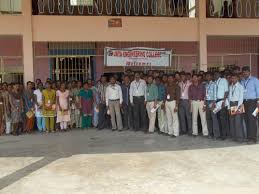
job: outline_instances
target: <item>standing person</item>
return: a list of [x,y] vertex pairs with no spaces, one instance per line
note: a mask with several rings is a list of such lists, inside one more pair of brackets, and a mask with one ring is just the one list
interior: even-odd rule
[[154,133],[155,129],[156,113],[156,111],[154,111],[157,107],[158,92],[158,88],[156,84],[153,83],[153,78],[152,76],[148,76],[146,92],[146,107],[148,115],[149,121],[149,125],[148,132],[150,133]]
[[72,105],[73,107],[71,108],[74,113],[75,114],[71,114],[71,122],[74,123],[75,123],[75,127],[77,128],[81,128],[82,121],[81,108],[81,104],[79,94],[82,87],[82,83],[81,81],[77,81],[76,85],[77,86],[72,89],[72,97],[73,101]]
[[241,141],[242,142],[245,138],[245,134],[244,130],[243,121],[242,111],[243,105],[244,89],[243,87],[238,81],[239,78],[237,74],[233,74],[231,77],[231,81],[232,83],[229,89],[229,98],[228,96],[229,103],[228,107],[230,114],[230,133],[232,138],[237,141]]
[[69,103],[70,94],[69,90],[66,89],[66,87],[65,83],[61,83],[60,88],[61,89],[56,92],[57,111],[57,120],[56,122],[60,124],[60,127],[61,131],[66,131],[68,127],[68,122],[70,122],[70,118]]
[[121,132],[123,128],[121,114],[120,107],[121,109],[123,100],[121,87],[117,84],[116,85],[116,81],[115,77],[112,76],[110,80],[110,84],[107,88],[106,91],[106,95],[105,100],[106,98],[106,103],[107,109],[109,109],[111,117],[112,129],[114,132],[117,128]]
[[22,95],[19,88],[19,84],[15,83],[13,87],[13,91],[10,95],[10,99],[9,97],[11,108],[11,115],[13,131],[12,130],[13,135],[19,135],[21,132],[21,127],[23,108],[23,102]]
[[181,134],[187,134],[191,135],[192,133],[192,116],[190,111],[190,107],[191,105],[189,99],[189,93],[188,95],[189,88],[192,83],[188,80],[187,79],[185,72],[181,72],[181,80],[179,84],[180,88],[180,98],[179,107],[179,111],[180,131]]
[[132,82],[130,86],[130,100],[133,110],[134,128],[135,131],[137,131],[141,129],[145,131],[147,127],[146,114],[145,108],[146,100],[146,83],[144,80],[140,79],[140,75],[139,73],[135,73],[135,80],[133,81]]
[[44,132],[45,130],[45,119],[42,114],[43,102],[43,98],[42,93],[43,89],[43,85],[40,81],[37,86],[38,89],[34,91],[35,103],[35,112],[37,127],[39,131],[40,132]]
[[4,106],[4,102],[3,91],[2,85],[1,84],[0,91],[0,136],[4,134],[4,118],[5,114],[4,110],[5,110]]
[[93,98],[93,92],[90,88],[88,82],[84,83],[83,87],[80,91],[79,94],[81,105],[80,104],[82,116],[82,128],[90,128],[92,123],[93,104],[94,103]]
[[168,132],[171,137],[175,137],[179,136],[179,123],[178,112],[178,108],[180,97],[180,89],[179,85],[175,82],[174,83],[174,79],[173,75],[169,75],[168,78],[168,83],[166,89],[166,101],[165,105],[166,109],[166,113],[168,124]]
[[92,82],[91,85],[92,85],[91,89],[93,92],[93,100],[94,98],[93,102],[94,100],[93,107],[93,119],[92,119],[93,121],[92,122],[93,126],[97,128],[98,126],[99,109],[99,107],[98,106],[100,102],[100,97],[98,92],[98,88],[94,85],[94,81],[90,81]]
[[218,139],[220,136],[219,123],[218,125],[217,115],[212,111],[215,109],[216,103],[216,98],[217,100],[216,93],[216,85],[214,81],[213,80],[213,74],[209,72],[206,75],[206,81],[207,79],[206,88],[206,117],[209,134],[209,138],[213,138]]
[[123,100],[122,108],[123,112],[123,121],[124,129],[133,129],[133,118],[132,107],[130,103],[130,80],[128,75],[125,75],[124,77],[123,84],[121,85]]
[[55,118],[54,120],[56,113],[56,92],[51,87],[51,82],[47,82],[46,85],[46,90],[45,88],[42,92],[43,98],[43,107],[42,114],[45,119],[45,123],[47,132],[54,132],[55,124]]
[[227,136],[228,133],[229,135],[229,124],[228,120],[227,99],[228,95],[229,87],[228,81],[224,78],[221,78],[221,74],[218,72],[215,73],[216,91],[216,95],[217,97],[216,104],[217,102],[216,107],[219,107],[220,109],[218,113],[217,111],[217,117],[219,125],[221,137],[222,140],[225,140]]
[[158,119],[158,124],[160,132],[163,133],[167,134],[168,132],[167,124],[167,120],[165,110],[165,104],[164,102],[166,98],[166,87],[164,83],[163,85],[161,78],[156,78],[156,84],[158,88],[158,103],[159,107],[157,111]]
[[247,130],[247,138],[249,143],[255,143],[257,142],[258,128],[258,114],[257,117],[253,116],[252,114],[255,110],[257,107],[259,110],[259,80],[251,75],[250,68],[246,66],[242,68],[242,70],[244,79],[241,82],[244,88],[244,102],[245,112],[244,116]]
[[206,112],[205,96],[205,89],[204,85],[205,84],[199,83],[198,77],[195,73],[192,77],[193,81],[193,83],[189,88],[189,99],[191,103],[192,120],[192,124],[193,136],[197,136],[198,134],[198,113],[199,113],[201,120],[201,121],[203,136],[208,136],[208,131],[206,119],[206,115],[205,110]]
[[4,105],[5,111],[4,109],[5,114],[4,119],[5,117],[5,130],[6,134],[10,134],[12,130],[11,127],[11,112],[10,97],[11,91],[12,93],[13,85],[11,84],[3,84],[3,88],[4,90],[2,96],[3,94],[4,101]]
[[98,107],[99,107],[98,125],[98,129],[101,130],[108,127],[108,121],[107,114],[105,94],[106,94],[106,89],[108,86],[107,80],[106,76],[102,76],[101,78],[101,82],[98,87],[98,92],[100,96],[100,102]]
[[33,131],[34,123],[35,119],[34,110],[34,96],[32,88],[32,82],[28,81],[30,82],[27,82],[27,87],[24,91],[23,93],[24,103],[24,108],[26,116],[26,119],[25,132],[30,133]]

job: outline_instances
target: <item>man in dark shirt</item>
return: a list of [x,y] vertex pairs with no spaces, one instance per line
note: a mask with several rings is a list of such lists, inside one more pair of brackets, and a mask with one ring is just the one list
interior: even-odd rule
[[206,110],[205,100],[205,96],[206,92],[204,84],[200,83],[199,82],[198,77],[195,73],[192,77],[193,77],[193,83],[189,88],[189,99],[191,103],[192,121],[193,135],[196,136],[198,135],[198,113],[200,114],[202,127],[202,131],[204,136],[208,136],[208,130],[207,125],[205,109]]
[[128,75],[125,75],[123,80],[123,84],[121,86],[123,98],[122,110],[123,116],[123,121],[124,129],[133,129],[133,118],[132,107],[130,103],[130,98],[129,94],[130,86],[130,80]]
[[179,136],[179,125],[178,110],[178,106],[180,98],[180,88],[174,81],[174,77],[171,75],[169,75],[168,78],[168,83],[166,89],[166,101],[165,105],[166,109],[166,113],[168,124],[168,132],[171,137],[175,137]]

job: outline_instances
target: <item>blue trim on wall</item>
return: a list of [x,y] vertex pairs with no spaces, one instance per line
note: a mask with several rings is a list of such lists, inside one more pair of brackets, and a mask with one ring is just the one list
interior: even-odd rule
[[96,53],[94,49],[59,49],[51,50],[50,48],[49,53],[49,55],[69,55],[73,56],[80,55],[95,55],[95,53]]

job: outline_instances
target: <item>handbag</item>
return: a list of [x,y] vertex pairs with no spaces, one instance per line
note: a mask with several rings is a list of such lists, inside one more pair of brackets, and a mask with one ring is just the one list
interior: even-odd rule
[[33,117],[34,116],[34,112],[32,111],[28,111],[26,114],[27,118],[29,118],[29,119]]

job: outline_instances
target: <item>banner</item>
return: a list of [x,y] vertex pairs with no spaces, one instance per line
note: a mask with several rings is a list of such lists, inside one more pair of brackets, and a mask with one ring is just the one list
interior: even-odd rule
[[107,66],[150,66],[165,67],[169,67],[171,63],[171,51],[169,50],[164,49],[148,48],[141,47],[129,48],[114,48],[106,47],[104,50],[104,64]]

